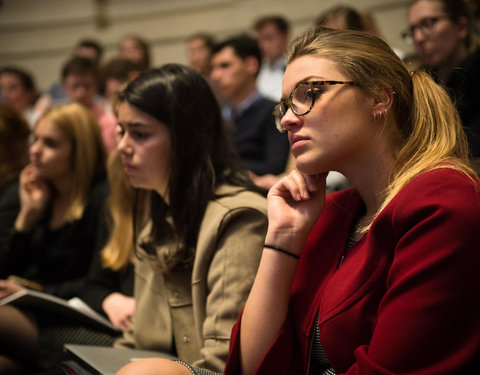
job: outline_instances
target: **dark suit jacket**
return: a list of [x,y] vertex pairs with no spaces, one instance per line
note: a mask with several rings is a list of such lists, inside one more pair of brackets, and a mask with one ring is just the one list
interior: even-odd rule
[[277,174],[284,172],[289,152],[289,142],[286,134],[279,133],[276,128],[274,119],[272,114],[275,104],[274,102],[263,97],[259,96],[250,106],[239,114],[233,116],[233,120],[232,139],[238,153],[245,164],[246,168],[258,175],[263,175],[268,173]]

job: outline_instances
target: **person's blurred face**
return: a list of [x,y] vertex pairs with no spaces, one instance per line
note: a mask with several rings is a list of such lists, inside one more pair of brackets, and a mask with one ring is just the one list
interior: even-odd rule
[[6,73],[2,73],[0,76],[0,89],[2,102],[11,106],[20,113],[29,107],[33,101],[34,95],[31,91],[26,89],[22,84],[21,80],[16,74]]
[[345,16],[341,15],[338,15],[334,17],[330,17],[323,25],[323,27],[340,30],[346,30],[347,26],[345,20]]
[[280,32],[274,24],[268,23],[260,29],[257,33],[258,43],[263,57],[269,62],[273,62],[285,54],[288,42],[288,35]]
[[212,70],[211,77],[216,83],[219,90],[224,97],[230,100],[234,100],[243,94],[246,88],[249,84],[251,80],[255,80],[255,71],[252,76],[251,68],[249,65],[248,58],[244,60],[237,55],[232,47],[227,46],[212,56]]
[[98,63],[99,59],[99,56],[97,51],[95,48],[83,46],[80,46],[76,48],[74,52],[75,56],[86,58],[96,63]]
[[34,140],[29,149],[30,160],[37,173],[38,177],[54,182],[63,179],[71,173],[72,144],[53,122],[44,118],[39,121],[34,131]]
[[83,105],[89,108],[93,108],[94,97],[97,92],[97,84],[93,75],[89,74],[69,74],[63,81],[63,88],[67,96],[71,102],[75,102]]
[[205,43],[202,39],[191,39],[187,44],[187,56],[190,66],[200,73],[204,75],[210,74],[211,68],[211,51],[209,47]]
[[408,15],[408,23],[416,50],[423,62],[429,66],[434,67],[438,67],[443,64],[447,64],[459,60],[458,54],[464,47],[464,42],[468,32],[468,27],[466,20],[457,22],[452,21],[445,12],[442,3],[436,0],[420,0],[415,3],[409,8]]
[[122,81],[116,78],[111,77],[107,79],[106,78],[105,87],[105,92],[104,94],[106,99],[111,99],[115,93],[119,92],[125,83],[125,82]]
[[135,39],[131,38],[126,38],[122,40],[120,47],[120,52],[121,56],[129,60],[139,63],[143,62],[144,56],[144,52],[139,43]]
[[121,155],[125,171],[133,187],[157,191],[163,198],[167,194],[169,170],[169,163],[171,144],[170,132],[166,124],[159,121],[155,118],[131,105],[127,102],[122,102],[118,108],[117,149]]

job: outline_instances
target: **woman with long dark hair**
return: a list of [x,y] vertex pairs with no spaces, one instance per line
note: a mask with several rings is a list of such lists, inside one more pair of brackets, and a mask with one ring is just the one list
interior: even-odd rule
[[135,310],[132,327],[115,346],[162,350],[175,355],[188,366],[223,371],[228,352],[230,332],[247,297],[257,269],[267,224],[265,197],[259,193],[237,161],[237,157],[230,146],[215,97],[206,80],[192,69],[176,64],[170,64],[145,73],[133,81],[119,94],[116,109],[118,120],[117,150],[121,159],[121,165],[133,189],[121,185],[112,201],[118,203],[116,212],[112,212],[114,223],[112,235],[103,255],[104,263],[113,267],[120,267],[131,260],[132,242],[135,249]]

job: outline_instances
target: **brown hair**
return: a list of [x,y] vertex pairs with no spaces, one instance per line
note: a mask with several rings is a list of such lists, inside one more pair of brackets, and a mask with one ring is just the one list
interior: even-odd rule
[[28,162],[28,140],[30,133],[29,125],[17,111],[11,107],[6,105],[0,105],[0,184],[4,183],[18,177],[19,173]]

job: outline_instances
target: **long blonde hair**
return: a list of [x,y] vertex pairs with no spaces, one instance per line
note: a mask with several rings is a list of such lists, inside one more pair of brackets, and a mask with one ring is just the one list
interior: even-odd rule
[[390,87],[395,93],[390,115],[396,120],[384,124],[396,124],[396,129],[386,129],[391,136],[392,147],[395,152],[396,161],[392,169],[386,191],[382,193],[385,198],[381,207],[363,230],[368,230],[371,223],[378,214],[405,185],[420,173],[442,167],[458,170],[470,176],[476,175],[469,162],[466,137],[457,111],[445,90],[440,86],[426,73],[410,72],[407,67],[384,41],[376,37],[360,32],[317,28],[309,30],[292,41],[289,51],[288,64],[300,56],[310,55],[325,58],[335,62],[340,70],[351,77],[366,94],[374,97],[378,95],[378,88]]
[[114,151],[109,159],[107,168],[110,191],[108,199],[108,206],[112,221],[110,237],[106,245],[102,251],[102,263],[105,268],[109,268],[115,270],[119,270],[126,267],[134,258],[134,244],[136,236],[141,228],[145,223],[147,218],[146,211],[149,193],[144,190],[134,188],[130,183],[126,174],[124,173],[120,155],[117,151]]
[[106,153],[99,125],[95,117],[90,110],[79,104],[75,103],[71,103],[63,106],[53,108],[44,114],[39,121],[45,119],[52,122],[72,144],[70,189],[70,206],[66,216],[67,221],[72,221],[81,218],[85,206],[88,193],[92,183],[97,176],[105,175]]

